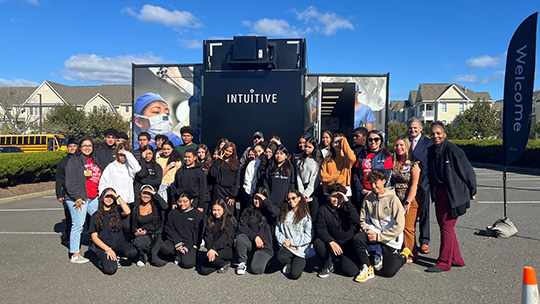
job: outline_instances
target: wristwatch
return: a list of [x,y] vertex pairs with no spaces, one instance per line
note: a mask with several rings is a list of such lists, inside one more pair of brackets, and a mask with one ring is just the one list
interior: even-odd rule
[[404,205],[409,205],[412,203],[408,201],[406,201],[405,200]]

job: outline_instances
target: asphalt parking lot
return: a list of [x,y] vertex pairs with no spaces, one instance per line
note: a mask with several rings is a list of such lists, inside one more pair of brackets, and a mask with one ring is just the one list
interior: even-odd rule
[[[162,268],[129,266],[124,266],[113,276],[106,276],[92,263],[80,265],[69,263],[68,249],[60,244],[60,232],[63,228],[63,210],[52,194],[17,200],[3,200],[0,204],[0,303],[125,303],[130,302],[195,303],[212,302],[267,303],[346,303],[350,302],[377,303],[385,302],[406,303],[515,303],[521,300],[523,266],[533,266],[540,273],[540,228],[538,219],[540,215],[540,174],[509,172],[507,181],[508,197],[508,215],[520,232],[509,240],[484,236],[484,228],[503,216],[502,191],[502,171],[477,167],[478,193],[467,214],[459,218],[456,229],[463,257],[467,265],[448,272],[436,274],[424,273],[425,269],[433,264],[438,255],[439,235],[435,217],[431,218],[432,253],[421,256],[419,263],[405,265],[394,278],[377,277],[364,283],[353,282],[352,278],[334,274],[323,280],[316,276],[318,266],[314,259],[309,263],[306,271],[298,281],[288,280],[277,270],[267,274],[236,276],[233,269],[222,275],[214,274],[204,277],[191,270],[184,270],[171,263]],[[87,252],[84,244],[81,252]],[[92,254],[87,256],[95,261]]]

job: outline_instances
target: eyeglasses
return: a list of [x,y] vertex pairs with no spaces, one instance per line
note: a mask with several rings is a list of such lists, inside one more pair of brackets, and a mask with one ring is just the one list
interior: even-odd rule
[[378,142],[382,139],[378,137],[376,138],[368,138],[368,142]]
[[299,197],[297,196],[293,197],[287,197],[287,201],[290,201],[295,200]]

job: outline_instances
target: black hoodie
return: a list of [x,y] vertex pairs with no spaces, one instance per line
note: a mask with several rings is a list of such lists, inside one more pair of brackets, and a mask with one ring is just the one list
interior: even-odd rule
[[209,199],[207,197],[207,177],[202,168],[201,163],[196,163],[191,167],[183,166],[177,170],[175,176],[174,185],[175,193],[178,195],[183,192],[188,192],[192,195],[193,199],[193,208],[203,208],[203,205],[206,204]]
[[355,228],[359,223],[360,220],[358,212],[349,199],[349,201],[345,202],[338,208],[335,207],[329,202],[319,209],[315,225],[316,236],[327,244],[333,241],[342,244],[348,241],[354,236]]
[[179,208],[177,208],[170,211],[168,215],[164,230],[167,239],[171,241],[175,245],[181,242],[190,250],[193,249],[198,248],[201,242],[201,238],[204,228],[204,222],[203,217],[197,209],[193,208],[184,211]]
[[265,252],[271,256],[273,256],[273,248],[272,244],[273,240],[273,231],[268,220],[272,220],[271,216],[263,205],[258,209],[252,206],[247,207],[243,212],[240,218],[238,226],[238,230],[245,235],[253,242],[258,235],[261,238],[265,246],[261,250]]

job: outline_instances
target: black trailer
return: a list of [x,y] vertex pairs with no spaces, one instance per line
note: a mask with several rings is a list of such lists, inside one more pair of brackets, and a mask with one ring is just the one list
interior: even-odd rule
[[[178,142],[180,127],[190,124],[196,131],[195,141],[205,143],[212,149],[220,138],[224,137],[236,143],[240,151],[252,144],[251,139],[254,131],[261,131],[267,139],[272,135],[280,136],[284,145],[294,152],[298,138],[302,135],[320,137],[321,130],[330,130],[350,135],[355,127],[363,125],[386,131],[389,78],[389,74],[308,74],[306,40],[301,38],[293,39],[269,39],[257,36],[238,36],[227,40],[205,40],[203,44],[203,64],[133,65],[133,138],[136,143],[138,133],[148,130],[165,133]],[[159,94],[168,107],[168,117],[160,116],[160,128],[151,129],[157,119],[152,117],[158,113],[149,111],[148,100],[140,97],[148,93]]]

